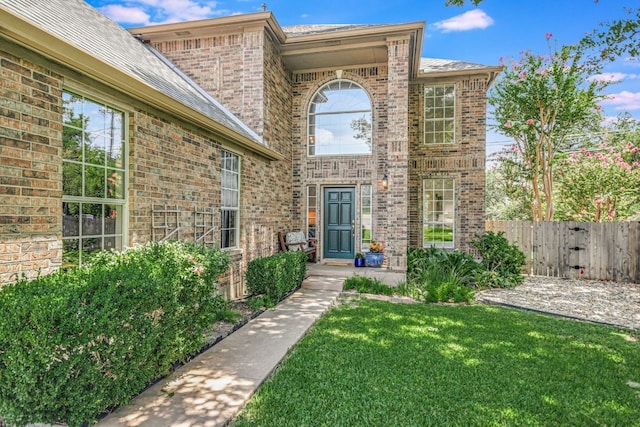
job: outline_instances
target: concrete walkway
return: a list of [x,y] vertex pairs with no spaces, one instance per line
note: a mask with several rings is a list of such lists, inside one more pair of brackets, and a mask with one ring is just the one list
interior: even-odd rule
[[285,356],[290,348],[300,340],[317,319],[335,302],[340,293],[345,278],[352,275],[349,269],[333,268],[328,271],[315,269],[310,265],[309,276],[303,283],[302,288],[272,310],[268,310],[226,338],[138,396],[130,404],[119,408],[101,421],[98,426],[156,426],[170,427],[223,426],[238,413],[260,385],[270,374]]

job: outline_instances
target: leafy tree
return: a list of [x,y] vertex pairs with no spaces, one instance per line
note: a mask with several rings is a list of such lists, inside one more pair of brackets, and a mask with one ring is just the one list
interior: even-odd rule
[[[466,2],[466,0],[448,0],[445,2],[445,6],[449,6],[453,5],[461,7],[462,5],[463,7]],[[476,6],[484,0],[470,0],[470,2]]]
[[627,142],[621,150],[608,143],[601,144],[598,150],[594,152],[583,148],[562,160],[563,167],[559,170],[558,177],[557,207],[558,219],[562,220],[598,222],[604,221],[635,220],[640,219],[640,162],[635,161],[627,162],[624,157],[632,157],[640,151],[632,142]]
[[518,177],[513,176],[508,159],[502,157],[493,169],[487,171],[486,190],[486,217],[490,220],[531,220],[531,212],[530,208],[531,200],[531,194],[527,189],[527,183]]
[[628,112],[619,115],[616,120],[612,122],[610,126],[606,128],[606,137],[612,146],[622,153],[624,160],[629,163],[640,162],[640,151],[626,150],[625,149],[631,141],[636,147],[640,146],[640,121],[635,120]]
[[601,69],[604,61],[613,61],[625,55],[636,57],[640,56],[640,8],[633,9],[629,8],[624,8],[629,17],[601,23],[599,28],[586,35],[580,42],[582,50],[590,50],[594,53],[589,58],[588,63],[594,71]]
[[[554,211],[553,204],[554,169],[557,155],[571,146],[571,135],[600,122],[600,109],[596,103],[604,97],[599,92],[607,83],[599,81],[588,81],[586,71],[581,63],[582,53],[576,46],[564,46],[553,52],[550,45],[550,54],[546,56],[536,55],[528,51],[522,53],[519,61],[512,60],[505,64],[503,73],[490,92],[489,102],[493,107],[493,114],[498,132],[515,140],[515,145],[502,153],[507,158],[510,174],[519,181],[527,182],[527,190],[531,195],[530,208],[533,221],[552,220]],[[553,37],[548,33],[547,40]]]

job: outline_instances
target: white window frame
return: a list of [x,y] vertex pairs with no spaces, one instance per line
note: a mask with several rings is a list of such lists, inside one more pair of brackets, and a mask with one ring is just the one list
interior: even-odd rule
[[[451,249],[455,247],[456,235],[456,180],[450,176],[443,178],[431,178],[423,179],[423,224],[422,231],[423,247],[431,247]],[[443,230],[440,234],[442,238],[436,238],[428,239],[427,234],[430,230],[432,235],[437,236],[437,227]],[[449,234],[451,235],[451,240],[444,237]],[[450,233],[445,233],[444,230],[450,229]],[[446,185],[451,182],[450,188]]]
[[[373,105],[367,91],[359,84],[353,81],[345,79],[336,79],[325,84],[317,90],[311,100],[307,113],[307,156],[330,156],[353,155],[371,155],[373,144]],[[346,116],[348,115],[368,116],[369,122],[369,142],[364,144],[368,145],[368,149],[363,149],[362,144],[340,144],[340,137],[329,129],[323,129],[323,132],[317,132],[316,125],[320,118]],[[336,109],[328,111],[315,111],[320,106],[331,105],[330,98],[323,93],[324,90],[338,91],[355,89],[360,91],[367,97],[368,107],[363,109],[361,105],[356,108],[352,108],[347,104],[339,104]],[[325,152],[319,152],[318,148],[322,145],[325,138],[329,138],[331,135],[331,141],[335,137],[337,141],[326,145],[337,151]],[[340,132],[342,136],[346,140],[346,132]],[[353,151],[348,147],[359,148]],[[361,138],[352,137],[351,141]],[[352,100],[357,99],[352,96]],[[354,120],[359,119],[354,116]],[[353,132],[357,130],[352,128]],[[345,147],[344,149],[335,149]]]
[[[369,251],[371,240],[372,242],[373,230],[372,228],[373,224],[373,204],[372,190],[373,186],[370,184],[363,184],[360,188],[360,225],[361,251],[365,252]],[[365,239],[365,230],[369,230],[369,238]],[[364,208],[368,208],[369,212],[367,215]]]
[[[90,104],[103,108],[104,114],[114,113],[121,118],[120,129],[107,128],[106,116],[101,136],[110,135],[111,139],[104,139],[112,143],[117,138],[121,153],[120,164],[108,164],[106,146],[104,163],[89,162],[86,158],[86,147],[93,141],[85,141],[85,136],[91,132],[83,124],[82,128],[66,125],[63,112],[63,128],[74,129],[81,132],[81,159],[66,158],[63,151],[63,194],[62,198],[63,208],[63,269],[69,261],[65,261],[65,253],[71,251],[73,243],[78,242],[74,249],[78,251],[77,263],[71,262],[68,266],[83,264],[85,253],[103,249],[121,250],[127,245],[128,201],[128,131],[129,115],[124,109],[104,100],[102,96],[88,96],[79,91],[66,88],[63,91],[63,100],[70,96],[79,101],[82,111],[73,110],[76,114],[85,116],[85,106]],[[88,196],[84,194],[87,188],[86,173],[87,168],[104,171],[103,196]],[[65,168],[72,165],[79,167],[81,172],[81,194],[64,194]],[[66,228],[65,212],[77,210],[77,233],[65,234],[65,230],[72,228],[75,232],[75,225],[71,223],[72,227]],[[95,211],[96,204],[100,206],[99,223],[96,223],[96,216],[88,212]],[[109,192],[118,191],[119,196],[109,198]],[[109,208],[113,210],[106,217],[105,210]],[[92,246],[92,250],[85,250],[87,244]],[[109,233],[107,229],[112,227],[114,231]],[[111,225],[106,222],[113,219]],[[96,127],[93,132],[100,131]],[[87,206],[94,206],[90,210]]]
[[[424,100],[423,140],[425,144],[454,144],[456,141],[456,117],[457,101],[456,86],[452,83],[447,84],[429,85],[424,87]],[[446,98],[451,97],[453,105],[447,105]],[[450,125],[450,129],[446,128]]]
[[[234,249],[238,248],[239,242],[240,218],[240,180],[241,160],[240,156],[234,153],[223,150],[221,154],[221,211],[220,234],[220,247],[223,249]],[[234,220],[231,227],[228,221],[224,219],[227,214]]]
[[317,239],[318,223],[319,218],[318,213],[318,189],[316,185],[307,185],[307,239]]

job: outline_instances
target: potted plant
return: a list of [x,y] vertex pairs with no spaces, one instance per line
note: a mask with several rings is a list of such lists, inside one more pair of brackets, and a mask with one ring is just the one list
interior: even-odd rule
[[366,265],[369,267],[380,267],[384,260],[384,244],[380,242],[377,242],[373,239],[370,244],[369,250],[366,254]]
[[364,254],[359,252],[360,253],[356,253],[354,263],[355,267],[364,267],[365,265],[365,256]]

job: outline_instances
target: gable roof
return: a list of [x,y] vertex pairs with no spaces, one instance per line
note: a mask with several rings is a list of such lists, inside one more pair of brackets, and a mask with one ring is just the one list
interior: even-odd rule
[[316,34],[323,34],[341,31],[365,29],[373,28],[383,26],[382,24],[312,24],[307,25],[295,25],[282,27],[282,31],[285,33],[287,37],[292,37]]
[[163,109],[197,121],[200,126],[208,127],[232,141],[242,144],[271,158],[279,158],[278,154],[267,148],[263,143],[262,138],[159,53],[138,40],[127,31],[82,0],[0,0],[0,14],[3,24],[1,30],[31,48],[119,89]]
[[419,73],[418,77],[441,77],[472,74],[475,72],[489,75],[491,81],[497,73],[501,71],[503,67],[497,66],[491,66],[457,60],[432,58],[420,58]]
[[408,39],[410,54],[409,72],[412,76],[417,73],[425,23],[423,21],[399,24],[334,24],[300,25],[281,27],[272,12],[260,12],[227,16],[194,21],[155,25],[129,29],[130,33],[137,34],[153,43],[170,40],[178,40],[187,33],[189,38],[206,37],[227,32],[252,32],[263,29],[271,35],[288,70],[295,73],[379,64],[388,61],[388,52],[387,48],[389,41],[398,38]]

